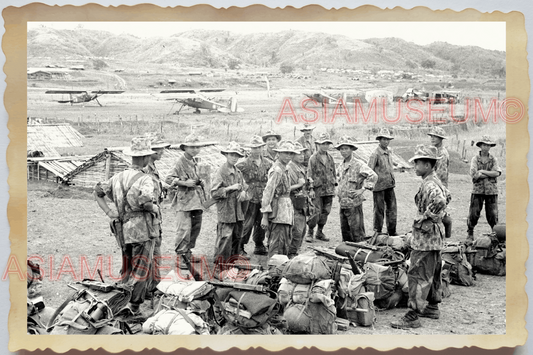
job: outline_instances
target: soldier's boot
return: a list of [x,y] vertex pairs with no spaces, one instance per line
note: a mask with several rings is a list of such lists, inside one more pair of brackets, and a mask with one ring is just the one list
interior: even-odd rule
[[468,232],[466,240],[466,245],[469,246],[473,244],[474,239],[474,235],[473,230],[468,230]]
[[262,244],[258,244],[255,246],[254,253],[256,255],[267,255],[268,253],[268,251],[266,247]]
[[390,324],[392,328],[401,329],[419,328],[421,325],[420,321],[416,312],[412,310],[409,310],[403,317],[396,321],[390,323]]
[[312,228],[308,228],[307,234],[305,238],[305,241],[311,243],[313,243],[314,239],[314,232]]
[[440,311],[438,307],[438,304],[428,304],[423,311],[418,314],[421,317],[429,318],[434,319],[439,319],[440,315]]
[[324,233],[323,232],[323,226],[319,225],[315,236],[316,239],[327,242],[328,241],[330,241],[330,239],[326,237]]

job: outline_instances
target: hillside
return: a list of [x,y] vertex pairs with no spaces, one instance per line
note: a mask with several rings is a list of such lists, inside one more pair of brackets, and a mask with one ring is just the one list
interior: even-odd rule
[[95,57],[111,60],[128,62],[165,64],[184,68],[188,67],[225,68],[238,66],[252,68],[278,67],[282,64],[289,64],[299,69],[315,69],[324,68],[380,70],[387,69],[411,71],[424,68],[457,73],[478,74],[505,75],[505,52],[488,50],[473,46],[457,46],[442,42],[437,42],[423,46],[395,38],[357,40],[343,35],[334,35],[316,32],[288,31],[273,33],[238,34],[227,31],[193,30],[166,37],[139,38],[128,34],[115,35],[109,32],[80,29],[70,30],[59,30],[42,27],[28,31],[28,61],[44,59],[53,63],[63,63],[68,60]]

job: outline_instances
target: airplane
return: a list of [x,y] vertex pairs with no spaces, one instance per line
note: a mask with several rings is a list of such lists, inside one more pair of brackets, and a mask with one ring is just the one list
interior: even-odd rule
[[236,97],[231,97],[227,103],[223,103],[217,102],[200,94],[202,92],[221,92],[226,89],[214,88],[208,88],[206,89],[174,89],[164,90],[160,92],[164,94],[168,93],[191,94],[191,95],[182,97],[168,98],[166,99],[181,103],[181,106],[175,114],[179,114],[182,108],[186,106],[191,107],[195,109],[194,113],[198,114],[201,113],[200,109],[205,109],[211,111],[216,111],[225,113],[234,112],[243,112],[244,110],[237,106],[237,101]]
[[[308,97],[314,101],[321,104],[322,108],[326,104],[330,103],[334,103],[338,101],[338,99],[328,95],[321,91],[320,93],[308,94],[303,94]],[[306,108],[309,102],[308,100],[305,104]]]
[[[69,94],[70,98],[69,100],[58,100],[57,103],[71,103],[71,105],[78,103],[91,102],[89,101],[95,100],[101,107],[102,105],[97,98],[105,94],[120,94],[125,91],[109,90],[105,90],[91,91],[90,93],[86,90],[49,90],[44,93],[47,94]],[[72,96],[76,94],[78,96]]]

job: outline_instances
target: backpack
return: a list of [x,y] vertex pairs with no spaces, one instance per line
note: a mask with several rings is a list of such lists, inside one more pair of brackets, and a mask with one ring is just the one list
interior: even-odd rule
[[465,246],[461,244],[448,244],[441,252],[442,260],[448,265],[449,269],[450,283],[452,284],[464,286],[473,286],[475,277],[471,265],[468,261],[465,252]]
[[374,296],[373,292],[366,292],[358,294],[355,298],[355,302],[354,307],[348,308],[348,315],[350,320],[355,320],[356,324],[367,327],[372,325],[376,322],[376,318],[374,304]]
[[491,255],[491,257],[485,257],[481,255],[478,251],[467,254],[470,262],[474,270],[479,273],[492,275],[499,276],[506,276],[506,249],[500,245],[500,249],[496,253]]
[[332,277],[332,272],[325,258],[311,254],[300,254],[290,260],[285,266],[282,273],[283,277],[297,284],[310,284],[314,281],[318,280],[331,279]]
[[54,313],[50,319],[47,327],[51,334],[96,334],[100,328],[104,328],[114,321],[114,315],[126,306],[131,297],[131,291],[126,287],[120,284],[113,285],[99,282],[92,280],[84,280],[73,284],[78,291],[66,299],[63,303]]
[[386,299],[392,295],[396,288],[396,282],[397,278],[395,270],[390,266],[385,266],[374,263],[368,263],[364,264],[365,276],[364,284],[367,292],[374,292],[374,300],[381,300]]
[[335,306],[327,307],[322,303],[307,302],[304,304],[290,303],[282,316],[286,319],[289,332],[295,334],[335,334],[337,327],[335,322],[336,316]]
[[143,333],[158,335],[210,335],[208,326],[201,317],[190,310],[177,309],[169,310],[162,309],[153,316],[147,319],[142,325]]

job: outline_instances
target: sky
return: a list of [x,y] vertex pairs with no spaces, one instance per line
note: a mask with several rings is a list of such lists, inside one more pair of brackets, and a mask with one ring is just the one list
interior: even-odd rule
[[193,29],[225,30],[238,33],[276,32],[288,30],[297,30],[313,32],[323,32],[331,34],[339,34],[358,39],[396,37],[421,45],[429,44],[433,42],[440,41],[462,46],[473,45],[487,49],[505,51],[506,43],[506,33],[505,22],[363,22],[239,22],[230,22],[214,21],[212,22],[28,22],[28,30],[36,27],[43,26],[59,29],[71,29],[81,26],[87,29],[94,29],[107,31],[118,34],[127,33],[140,37],[168,36]]

